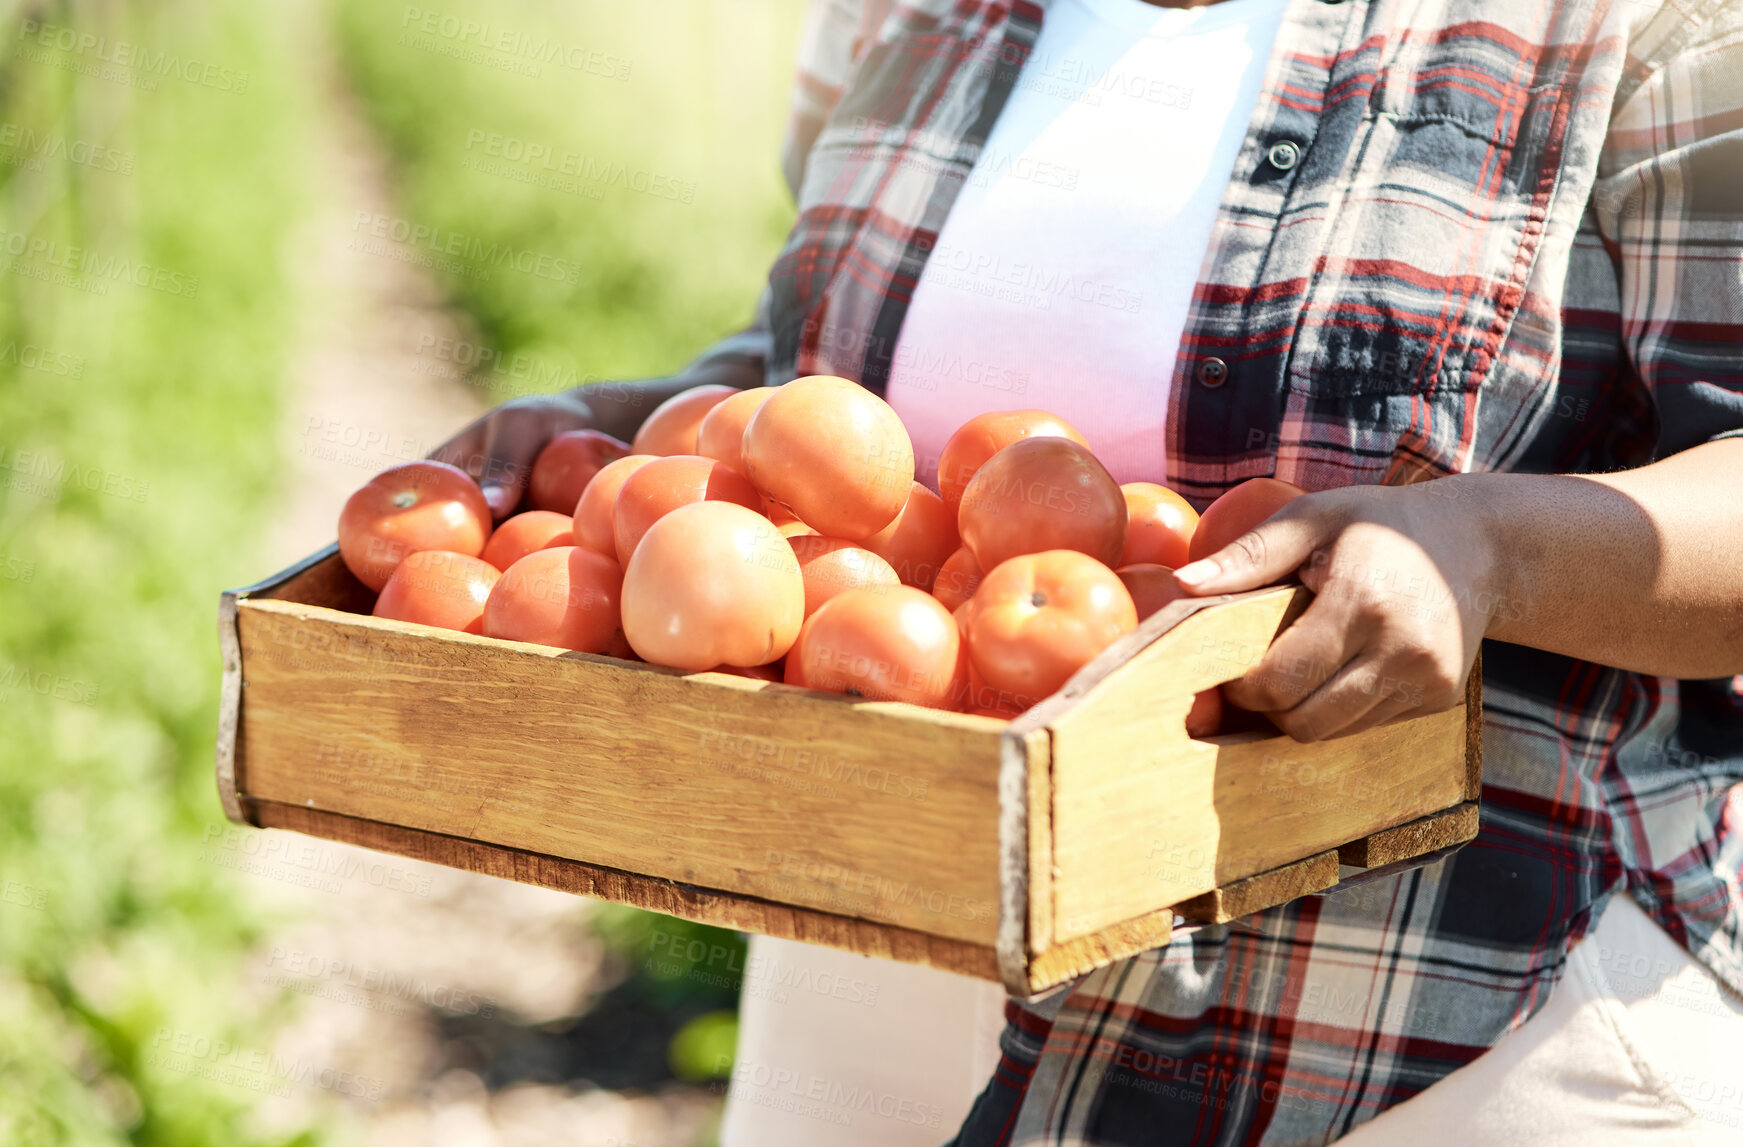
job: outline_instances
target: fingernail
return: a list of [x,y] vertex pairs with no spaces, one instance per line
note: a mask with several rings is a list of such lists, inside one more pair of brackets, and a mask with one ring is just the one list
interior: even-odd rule
[[1173,572],[1177,581],[1188,586],[1199,584],[1209,580],[1220,570],[1217,564],[1209,559],[1203,559],[1186,564]]

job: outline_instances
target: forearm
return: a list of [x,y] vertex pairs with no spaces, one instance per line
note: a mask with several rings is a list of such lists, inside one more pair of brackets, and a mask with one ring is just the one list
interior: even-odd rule
[[1496,555],[1486,636],[1637,672],[1684,678],[1708,678],[1743,673],[1743,440],[1728,439],[1695,447],[1644,468],[1604,475],[1475,474],[1450,478],[1448,492],[1469,499]]
[[650,413],[665,400],[691,387],[710,384],[728,385],[743,389],[761,385],[764,380],[760,365],[750,358],[729,357],[710,360],[673,376],[618,382],[583,384],[566,393],[585,407],[589,426],[625,441],[631,441]]

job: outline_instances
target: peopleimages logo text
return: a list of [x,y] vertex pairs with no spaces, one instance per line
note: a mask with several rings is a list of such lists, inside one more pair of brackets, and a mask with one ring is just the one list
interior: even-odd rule
[[357,211],[352,231],[414,247],[421,247],[437,254],[455,256],[476,265],[493,268],[505,268],[560,282],[573,283],[580,281],[581,268],[574,260],[494,242],[487,242],[476,237],[369,211]]
[[247,89],[251,73],[162,51],[154,52],[145,46],[57,24],[27,19],[20,22],[17,39],[40,48],[54,49],[148,75],[177,79],[222,91],[244,93]]

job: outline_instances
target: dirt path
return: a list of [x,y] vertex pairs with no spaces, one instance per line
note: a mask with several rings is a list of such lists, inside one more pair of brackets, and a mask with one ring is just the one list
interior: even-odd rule
[[[705,1135],[719,1102],[693,1090],[636,1096],[528,1082],[489,1092],[475,1068],[493,1051],[468,1044],[467,1024],[492,1017],[532,1025],[569,1022],[599,990],[602,952],[584,924],[591,905],[574,897],[287,835],[283,847],[316,850],[320,871],[337,874],[311,889],[297,880],[309,866],[285,863],[262,874],[261,894],[284,909],[287,922],[251,959],[246,974],[260,1004],[285,988],[301,996],[300,1013],[274,1051],[296,1069],[297,1081],[260,1105],[261,1118],[271,1124],[324,1105],[370,1147],[556,1147],[691,1147]],[[344,498],[372,472],[421,456],[481,411],[484,403],[462,383],[454,347],[469,339],[463,317],[448,309],[437,286],[390,244],[360,242],[368,219],[392,213],[385,160],[344,87],[315,5],[303,5],[308,60],[321,88],[311,190],[320,198],[295,249],[308,316],[286,403],[282,441],[290,462],[286,496],[266,540],[266,568],[278,568],[329,543]]]

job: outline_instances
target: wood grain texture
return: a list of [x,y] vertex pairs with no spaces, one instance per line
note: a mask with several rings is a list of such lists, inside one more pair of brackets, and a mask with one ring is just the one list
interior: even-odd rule
[[721,674],[694,674],[366,617],[284,601],[250,599],[238,604],[247,695],[241,722],[249,796],[490,843],[992,946],[999,921],[998,764],[1003,722],[820,693]]
[[1225,923],[1334,886],[1339,882],[1339,850],[1331,849],[1287,865],[1235,881],[1182,903],[1174,910],[1186,920],[1205,923]]
[[1175,919],[1171,911],[1164,909],[1105,927],[1090,935],[1073,939],[1034,954],[1030,963],[1029,988],[1031,994],[1039,994],[1047,989],[1098,968],[1141,952],[1168,945]]
[[1037,730],[1027,733],[1029,802],[1029,878],[1027,951],[1031,954],[1048,949],[1054,942],[1053,908],[1052,799],[1051,751],[1050,737],[1046,730]]
[[1466,800],[1477,801],[1481,799],[1483,762],[1482,743],[1483,718],[1482,699],[1482,651],[1479,645],[1467,682],[1465,700],[1466,728]]
[[1414,858],[1473,839],[1479,828],[1479,806],[1477,802],[1466,802],[1456,806],[1368,836],[1339,847],[1338,852],[1341,864],[1367,868],[1375,868]]
[[640,908],[706,924],[826,946],[996,981],[998,976],[993,949],[869,921],[808,910],[680,883],[656,880],[610,868],[316,810],[258,800],[253,811],[261,827],[285,829],[405,857]]
[[1132,657],[1125,668],[1102,678],[1053,719],[1055,941],[1068,940],[1284,865],[1461,801],[1467,784],[1464,712],[1461,708],[1325,742],[1305,745],[1285,736],[1247,733],[1199,741],[1186,738],[1183,719],[1195,693],[1243,674],[1258,662],[1277,634],[1300,612],[1303,589],[1282,587],[1193,613]]

